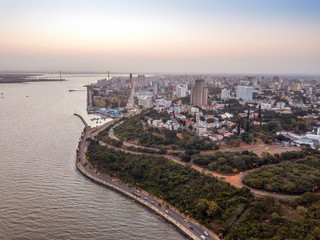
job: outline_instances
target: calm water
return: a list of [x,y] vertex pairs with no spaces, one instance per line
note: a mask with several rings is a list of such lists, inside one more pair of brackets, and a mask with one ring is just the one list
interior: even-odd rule
[[[181,234],[163,220],[131,200],[86,179],[75,169],[75,152],[83,125],[81,121],[72,114],[76,112],[84,116],[86,112],[86,91],[68,92],[69,89],[85,89],[81,86],[95,81],[100,78],[96,75],[65,76],[69,81],[64,82],[17,84],[0,84],[0,103],[0,239],[185,239]],[[93,116],[86,116],[88,120]]]

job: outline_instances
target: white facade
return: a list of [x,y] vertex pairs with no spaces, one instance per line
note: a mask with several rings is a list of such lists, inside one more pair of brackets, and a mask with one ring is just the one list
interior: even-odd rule
[[140,105],[144,107],[144,108],[148,108],[153,107],[152,100],[152,98],[148,96],[142,96],[144,97],[140,97],[138,100],[138,105]]
[[156,83],[153,83],[153,92],[154,94],[158,94],[159,87],[159,83],[158,82],[154,82]]
[[222,88],[221,95],[221,99],[229,99],[230,97],[230,90],[225,88],[223,90]]
[[165,127],[170,130],[176,130],[176,131],[180,128],[180,124],[178,122],[170,120],[169,120],[162,126]]
[[264,110],[270,110],[272,108],[272,104],[270,103],[261,103],[261,109]]
[[237,99],[248,100],[252,100],[253,98],[253,87],[247,86],[237,86]]
[[188,85],[186,84],[177,84],[173,86],[173,94],[179,98],[182,97],[186,97],[188,94]]
[[156,99],[156,107],[164,106],[162,107],[167,108],[169,108],[171,106],[172,102],[173,101],[168,100],[170,101],[163,99]]
[[206,132],[207,132],[207,128],[205,127],[198,127],[197,130],[197,134],[201,136]]
[[276,107],[279,109],[283,110],[285,107],[285,103],[283,102],[277,102]]
[[140,85],[144,85],[145,83],[145,75],[138,75],[137,80],[137,84]]
[[199,112],[199,108],[193,107],[191,107],[191,112],[194,113],[198,113]]

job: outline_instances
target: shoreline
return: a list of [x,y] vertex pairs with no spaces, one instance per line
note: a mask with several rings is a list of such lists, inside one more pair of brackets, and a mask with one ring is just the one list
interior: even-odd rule
[[[160,217],[166,221],[171,224],[183,235],[189,239],[195,240],[202,239],[194,233],[188,228],[177,221],[170,215],[165,212],[154,205],[149,203],[142,198],[135,195],[131,192],[135,190],[125,184],[130,191],[124,189],[117,186],[111,182],[110,183],[91,174],[85,167],[88,163],[85,157],[86,150],[87,146],[85,146],[86,142],[88,138],[92,137],[91,134],[96,134],[102,130],[106,127],[114,122],[113,120],[99,127],[95,128],[82,132],[83,136],[78,146],[76,157],[76,167],[79,172],[89,179],[94,182],[102,185],[123,195],[128,198],[132,199],[137,203],[147,208]],[[211,232],[210,236],[205,236],[210,238],[207,239],[214,239],[218,240],[220,238],[210,231]],[[109,175],[103,174],[103,176],[113,179]],[[177,214],[186,219],[186,218],[179,214],[181,213],[176,212]],[[120,180],[116,181],[122,184]],[[81,162],[84,158],[85,162]]]
[[92,181],[96,183],[100,184],[123,195],[128,198],[132,199],[137,203],[145,207],[150,210],[163,219],[174,226],[181,234],[190,239],[196,240],[200,239],[198,237],[186,228],[177,222],[168,215],[164,213],[154,206],[148,203],[142,199],[129,192],[122,189],[114,185],[100,179],[87,172],[83,167],[81,163],[82,162],[77,161],[76,166],[79,172],[80,172],[86,177]]

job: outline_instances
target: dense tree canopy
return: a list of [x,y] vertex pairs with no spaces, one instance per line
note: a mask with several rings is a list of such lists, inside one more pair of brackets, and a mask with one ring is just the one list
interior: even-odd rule
[[265,197],[257,198],[252,205],[243,215],[240,220],[231,230],[226,239],[228,240],[269,239],[286,240],[284,239],[313,240],[320,239],[320,195],[316,195],[311,193],[306,193],[295,200],[288,202],[280,201],[270,197]]
[[220,181],[216,178],[202,174],[192,168],[179,165],[170,160],[160,157],[140,155],[135,155],[107,148],[96,143],[90,143],[87,154],[92,165],[101,171],[118,178],[132,185],[137,186],[167,201],[181,211],[188,214],[217,232],[224,231],[228,226],[252,199],[252,196],[249,190],[244,188],[238,189],[225,182]]
[[245,170],[254,168],[268,163],[276,163],[280,160],[267,153],[263,153],[262,157],[260,157],[254,153],[250,151],[236,152],[224,152],[218,151],[209,155],[202,155],[194,159],[193,162],[195,164],[208,169],[211,170],[224,173],[238,173]]
[[292,194],[301,194],[301,193],[314,191],[320,187],[320,171],[316,169],[305,164],[297,163],[285,163],[272,166],[264,166],[257,170],[258,171],[251,172],[245,175],[243,181],[246,184],[254,188],[263,189],[268,191],[281,193]]

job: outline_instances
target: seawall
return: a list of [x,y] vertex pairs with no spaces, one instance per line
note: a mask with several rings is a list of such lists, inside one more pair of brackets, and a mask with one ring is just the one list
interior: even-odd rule
[[107,182],[100,179],[87,172],[83,166],[82,165],[80,160],[79,162],[77,157],[76,168],[85,176],[95,182],[103,185],[124,195],[132,199],[151,210],[155,213],[160,216],[167,221],[172,224],[184,235],[190,239],[196,240],[200,239],[198,237],[186,228],[174,220],[171,216],[166,214],[154,206],[150,204],[144,200],[127,191]]

